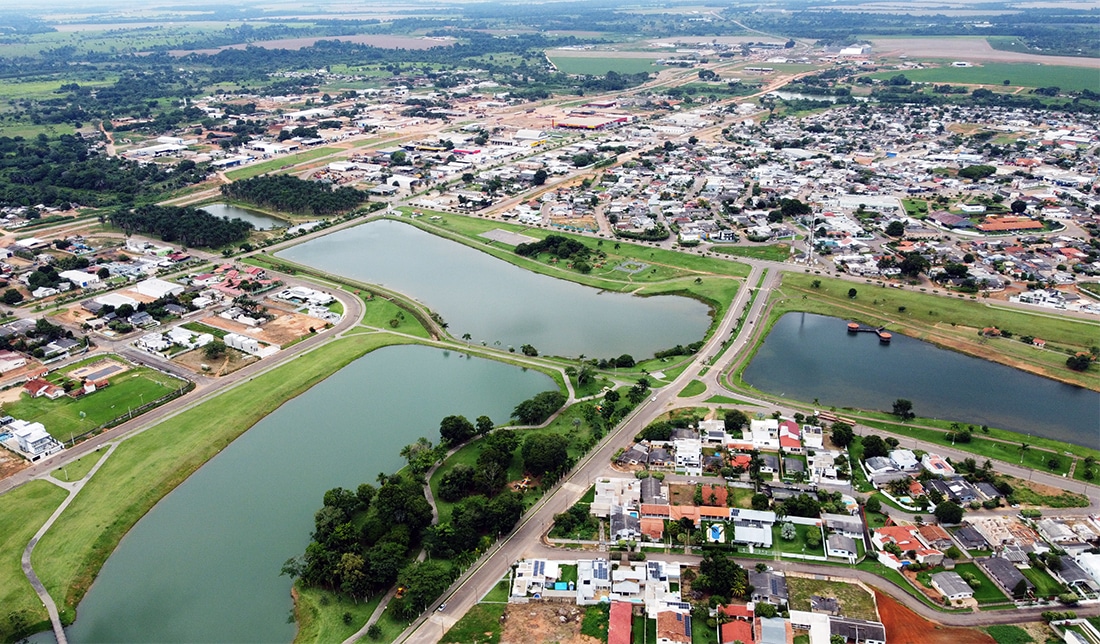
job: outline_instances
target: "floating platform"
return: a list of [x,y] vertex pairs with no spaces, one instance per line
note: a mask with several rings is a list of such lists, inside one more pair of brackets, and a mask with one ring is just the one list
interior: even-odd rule
[[847,324],[847,331],[852,334],[861,332],[874,333],[878,336],[880,342],[884,344],[889,344],[893,335],[886,331],[884,327],[875,328],[864,326],[853,322]]

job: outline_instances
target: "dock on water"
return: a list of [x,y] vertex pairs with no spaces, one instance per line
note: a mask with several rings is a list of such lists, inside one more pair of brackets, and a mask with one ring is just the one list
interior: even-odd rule
[[879,341],[884,344],[889,344],[893,336],[885,330],[885,327],[880,327],[876,328],[866,326],[853,322],[847,324],[847,333],[859,333],[861,332],[874,333],[879,336]]

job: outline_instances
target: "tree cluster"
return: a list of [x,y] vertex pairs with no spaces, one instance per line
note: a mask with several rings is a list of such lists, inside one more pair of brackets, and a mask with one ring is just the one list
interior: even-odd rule
[[175,242],[187,247],[218,247],[243,241],[253,229],[253,224],[237,219],[229,220],[213,216],[204,211],[189,207],[143,205],[136,208],[118,210],[110,215],[111,223],[121,228],[128,234],[137,233],[152,234],[167,242]]
[[540,393],[531,398],[518,404],[510,416],[523,425],[539,425],[560,409],[565,402],[565,396],[559,391],[554,390]]
[[221,191],[227,197],[244,200],[260,206],[297,214],[319,216],[341,213],[352,209],[367,201],[368,195],[364,192],[347,186],[336,188],[327,183],[303,180],[291,175],[279,174],[259,176],[222,186]]
[[587,260],[591,255],[592,251],[580,241],[559,235],[550,234],[544,239],[536,242],[522,243],[515,247],[514,252],[521,256],[535,256],[545,253],[549,254],[560,259]]

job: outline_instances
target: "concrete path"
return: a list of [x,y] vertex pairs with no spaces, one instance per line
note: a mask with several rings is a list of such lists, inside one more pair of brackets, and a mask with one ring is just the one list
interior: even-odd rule
[[24,550],[21,563],[23,572],[46,608],[49,615],[52,627],[58,644],[67,644],[67,640],[56,604],[34,571],[32,563],[32,553],[39,540],[52,526],[55,521],[66,509],[86,483],[106,461],[117,447],[118,443],[112,443],[106,452],[83,478],[77,481],[69,483],[63,483],[47,475],[46,479],[69,491],[69,494],[41,528],[37,531]]

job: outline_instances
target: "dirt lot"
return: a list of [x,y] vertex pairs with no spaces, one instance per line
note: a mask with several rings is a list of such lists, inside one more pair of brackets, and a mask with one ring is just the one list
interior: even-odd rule
[[580,633],[584,610],[572,604],[528,604],[526,605],[509,605],[506,611],[505,625],[501,639],[501,644],[527,644],[533,642],[558,642],[562,644],[599,644],[599,640]]
[[885,627],[888,641],[893,644],[995,644],[994,640],[988,635],[976,629],[957,628],[942,626],[921,617],[883,593],[875,592],[876,599],[881,620]]
[[202,365],[209,365],[208,375],[219,376],[231,373],[259,360],[259,358],[244,353],[234,349],[226,349],[227,362],[226,357],[215,359],[209,359],[205,358],[201,349],[197,349],[181,354],[172,361],[198,373],[203,373]]
[[29,466],[30,462],[11,453],[4,448],[0,448],[0,479],[6,478],[13,475]]
[[255,338],[263,342],[280,347],[309,333],[310,328],[320,329],[325,326],[325,322],[316,318],[296,313],[290,313],[269,309],[271,313],[279,316],[260,327],[251,327],[216,316],[211,316],[199,321],[203,324],[227,331]]

